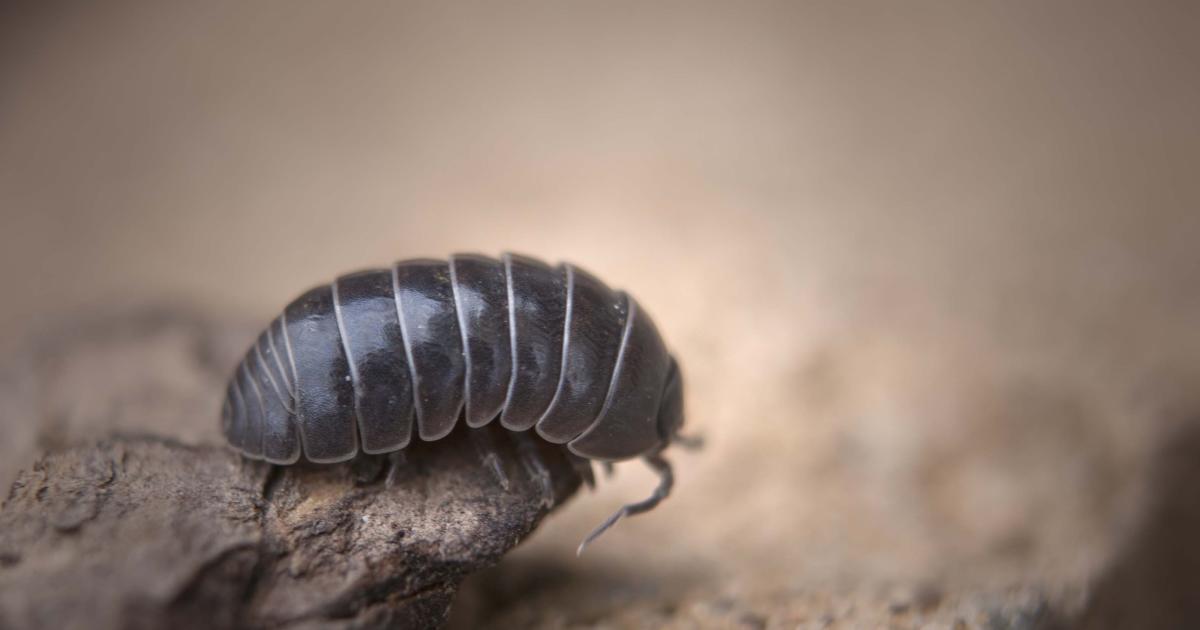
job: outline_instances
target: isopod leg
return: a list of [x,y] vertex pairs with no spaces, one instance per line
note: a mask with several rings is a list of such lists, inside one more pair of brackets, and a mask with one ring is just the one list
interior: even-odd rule
[[614,476],[615,468],[613,462],[609,461],[603,461],[601,465],[604,471],[605,477],[606,479],[610,479]]
[[496,445],[489,428],[484,427],[476,429],[469,429],[469,435],[477,453],[483,464],[491,473],[499,485],[506,491],[510,490],[511,484],[496,450]]
[[387,458],[388,470],[385,486],[389,488],[393,487],[399,483],[408,462],[404,450],[398,450],[388,454]]
[[671,439],[671,443],[679,446],[686,450],[695,451],[702,449],[704,445],[704,438],[700,435],[687,435],[676,433]]
[[571,464],[587,486],[591,491],[595,489],[596,482],[591,460],[577,455],[569,451],[565,451]]
[[517,446],[521,462],[529,477],[541,488],[541,506],[548,508],[554,505],[554,491],[551,479],[551,475],[543,460],[537,444],[528,432],[511,433]]
[[607,519],[587,536],[577,549],[577,555],[581,555],[586,547],[623,517],[631,516],[651,510],[670,494],[673,484],[673,476],[670,464],[661,455],[655,454],[644,457],[644,461],[659,475],[659,484],[649,498],[639,502],[625,505]]

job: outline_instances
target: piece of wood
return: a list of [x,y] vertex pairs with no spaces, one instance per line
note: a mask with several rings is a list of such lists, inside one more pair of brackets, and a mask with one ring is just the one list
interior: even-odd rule
[[[83,329],[74,343],[56,343],[32,363],[40,397],[37,439],[49,452],[19,474],[0,510],[0,628],[259,627],[436,627],[444,622],[460,579],[493,563],[536,528],[539,520],[578,489],[580,479],[560,449],[541,442],[538,454],[551,473],[552,493],[527,473],[518,448],[499,426],[489,428],[512,487],[503,491],[462,428],[440,442],[414,444],[402,458],[365,457],[346,464],[281,468],[243,459],[214,439],[220,370],[229,357],[219,346],[236,347],[222,329],[160,314],[148,319],[133,317]],[[186,423],[209,423],[213,428],[190,433],[173,429]],[[73,409],[75,414],[44,421],[46,409]],[[144,377],[104,374],[118,367],[144,373]],[[210,393],[213,405],[197,404]],[[116,417],[123,408],[135,418]]]

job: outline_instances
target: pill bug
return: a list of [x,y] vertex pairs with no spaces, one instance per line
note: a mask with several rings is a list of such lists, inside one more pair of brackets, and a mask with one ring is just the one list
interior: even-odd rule
[[[660,453],[673,442],[687,442],[677,434],[683,422],[682,380],[677,361],[669,354],[650,316],[626,293],[613,290],[585,270],[568,263],[553,267],[531,257],[505,253],[500,259],[462,253],[446,260],[416,259],[340,276],[334,282],[314,287],[291,302],[250,347],[229,381],[222,413],[223,435],[247,457],[285,466],[303,460],[332,464],[366,454],[398,453],[416,439],[433,442],[449,434],[461,418],[472,429],[497,421],[506,430],[561,445],[590,472],[590,461],[611,462],[640,457],[659,475],[659,484],[649,499],[623,506],[585,539],[579,551],[622,517],[650,510],[669,494],[673,481],[671,466]],[[481,455],[508,488],[487,442],[477,442]]]

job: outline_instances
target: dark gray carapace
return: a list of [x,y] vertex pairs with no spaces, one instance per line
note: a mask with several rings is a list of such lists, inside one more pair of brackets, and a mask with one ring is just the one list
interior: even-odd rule
[[650,509],[671,490],[671,469],[659,453],[676,437],[683,421],[681,375],[648,314],[631,298],[570,263],[552,267],[529,257],[507,254],[497,260],[477,255],[454,255],[447,261],[418,259],[342,276],[299,296],[264,330],[231,377],[223,409],[223,431],[230,443],[248,457],[285,465],[304,459],[321,464],[353,459],[358,453],[379,454],[403,450],[412,440],[435,441],[450,433],[460,418],[475,429],[496,421],[513,432],[530,432],[587,460],[615,461],[641,456],[661,475],[660,485],[651,499],[624,507],[584,542],[590,541],[620,517]]

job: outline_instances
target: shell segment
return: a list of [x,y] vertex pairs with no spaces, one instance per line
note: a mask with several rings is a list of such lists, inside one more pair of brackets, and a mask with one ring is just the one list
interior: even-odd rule
[[222,426],[224,434],[231,445],[240,450],[242,443],[243,427],[245,423],[245,412],[243,399],[238,382],[237,373],[240,369],[235,372],[227,387],[226,403],[223,409]]
[[415,388],[415,407],[419,438],[428,441],[440,439],[452,431],[462,408],[465,369],[461,335],[454,303],[449,267],[446,262],[431,260],[412,260],[398,263],[393,267],[395,296]]
[[567,277],[567,303],[561,372],[554,400],[537,423],[536,430],[541,437],[553,443],[565,443],[576,437],[590,426],[599,414],[604,403],[615,366],[628,307],[626,298],[618,295],[589,273],[568,264],[564,266]]
[[504,406],[512,375],[508,298],[505,269],[500,262],[483,256],[459,254],[452,257],[450,263],[456,307],[465,349],[465,420],[470,427],[483,427],[499,415]]
[[267,362],[260,353],[261,342],[246,359],[245,364],[257,387],[263,416],[261,431],[262,457],[273,463],[287,464],[295,462],[300,456],[300,445],[294,421],[291,413],[285,405],[285,399],[268,368]]
[[630,299],[628,316],[620,353],[604,407],[595,421],[587,430],[568,444],[569,448],[578,455],[594,459],[617,460],[640,454],[654,447],[662,439],[658,433],[657,418],[671,364],[671,359],[650,317],[641,310],[635,300]]
[[281,315],[271,322],[267,330],[268,340],[273,357],[278,364],[278,368],[281,379],[281,385],[291,394],[291,412],[295,414],[296,381],[294,361],[289,342],[283,328],[283,316]]
[[296,388],[296,413],[305,456],[313,462],[328,463],[350,459],[358,453],[358,442],[354,409],[354,391],[348,363],[336,320],[331,285],[324,285],[310,290],[291,303],[285,310],[285,334],[292,354]]
[[501,425],[510,430],[522,431],[531,428],[548,408],[557,389],[562,361],[562,351],[566,306],[565,272],[528,257],[506,254],[503,258],[508,290],[509,327],[513,374],[501,419]]
[[260,393],[254,381],[244,360],[239,369],[237,376],[239,387],[243,395],[245,414],[245,422],[242,426],[241,449],[246,456],[256,459],[262,459],[262,442],[264,418],[264,413]]
[[385,269],[358,272],[340,277],[335,283],[335,295],[340,327],[355,388],[355,405],[362,450],[367,453],[384,453],[404,448],[410,441],[413,423],[413,401],[411,373],[403,347],[403,338],[397,311],[391,271]]

